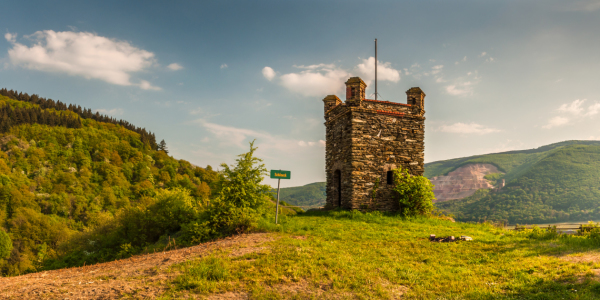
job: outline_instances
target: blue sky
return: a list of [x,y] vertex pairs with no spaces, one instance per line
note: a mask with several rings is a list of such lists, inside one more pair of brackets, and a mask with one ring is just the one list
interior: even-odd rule
[[485,153],[532,148],[569,139],[600,139],[600,1],[544,1],[126,1],[15,1],[2,4],[0,52],[0,86],[84,106],[149,129],[166,141],[172,155],[201,166],[233,163],[236,155],[247,151],[249,141],[255,139],[267,168],[292,170],[292,179],[281,185],[294,186],[324,180],[324,132],[322,99],[330,93],[343,97],[343,83],[349,76],[361,76],[369,85],[367,93],[373,94],[373,39],[379,40],[379,92],[384,100],[406,102],[404,91],[413,86],[420,86],[426,94],[426,162]]

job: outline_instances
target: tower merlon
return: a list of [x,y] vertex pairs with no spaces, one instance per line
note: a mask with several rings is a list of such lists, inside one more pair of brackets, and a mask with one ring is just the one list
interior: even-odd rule
[[341,99],[340,99],[335,95],[328,95],[323,99],[324,105],[324,112],[326,113],[333,108],[342,103]]
[[426,95],[425,94],[419,87],[413,87],[406,91],[407,97],[407,102],[409,105],[413,105],[418,106],[422,108],[424,107],[424,99]]
[[362,100],[365,99],[365,93],[367,85],[360,77],[350,77],[346,82],[346,103],[351,106],[360,106]]

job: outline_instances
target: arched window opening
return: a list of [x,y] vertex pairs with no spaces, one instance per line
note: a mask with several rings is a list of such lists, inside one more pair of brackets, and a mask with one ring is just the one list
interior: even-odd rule
[[336,199],[335,199],[334,203],[336,203],[338,207],[342,208],[342,196],[341,177],[341,171],[337,169],[334,173],[334,185],[335,189],[334,194]]
[[391,171],[387,171],[387,184],[390,185],[394,183],[394,176],[393,171],[389,170]]

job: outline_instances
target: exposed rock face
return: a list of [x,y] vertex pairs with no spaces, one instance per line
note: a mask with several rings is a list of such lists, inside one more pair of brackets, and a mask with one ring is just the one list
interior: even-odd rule
[[456,199],[461,199],[473,195],[478,189],[491,189],[495,187],[487,180],[483,178],[484,176],[491,173],[501,173],[496,167],[490,164],[470,164],[461,167],[451,172],[445,176],[438,176],[434,177],[430,180],[435,186],[434,193],[436,198],[436,202],[441,202]]
[[393,184],[388,183],[392,170],[401,167],[414,175],[422,175],[424,170],[424,94],[420,88],[412,88],[407,91],[407,104],[385,101],[364,99],[366,85],[359,77],[353,77],[346,82],[347,90],[345,103],[334,95],[327,96],[324,100],[326,135],[326,143],[327,207],[334,208],[338,207],[349,209],[392,211],[399,209],[398,204],[392,193]]

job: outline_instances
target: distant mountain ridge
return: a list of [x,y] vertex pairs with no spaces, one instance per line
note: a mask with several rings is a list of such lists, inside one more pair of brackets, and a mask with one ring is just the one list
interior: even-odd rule
[[[320,207],[325,205],[326,199],[326,182],[317,182],[302,186],[285,188],[280,188],[280,200],[284,201],[291,205],[304,207],[305,210],[309,207]],[[277,190],[275,188],[272,192],[276,194]]]
[[[500,190],[481,189],[469,197],[435,204],[442,210],[453,214],[459,221],[480,221],[484,220],[507,221],[511,223],[533,223],[594,220],[600,220],[600,141],[585,141],[572,140],[551,144],[532,149],[501,152],[433,162],[425,164],[425,176],[429,178],[446,175],[464,166],[478,164],[491,164],[501,172],[485,175],[487,179],[497,187],[503,178],[507,185]],[[321,182],[298,187],[282,189],[281,199],[293,205],[304,206],[321,206],[325,204],[325,183]]]
[[495,176],[495,180],[505,179],[507,186],[498,190],[480,190],[471,196],[465,198],[436,204],[439,208],[455,215],[457,220],[466,221],[480,221],[484,220],[505,221],[512,223],[534,223],[597,220],[600,216],[600,141],[566,141],[533,149],[481,155],[426,164],[426,176],[430,177],[443,175],[466,165],[478,163],[487,163],[495,166],[506,174]]

